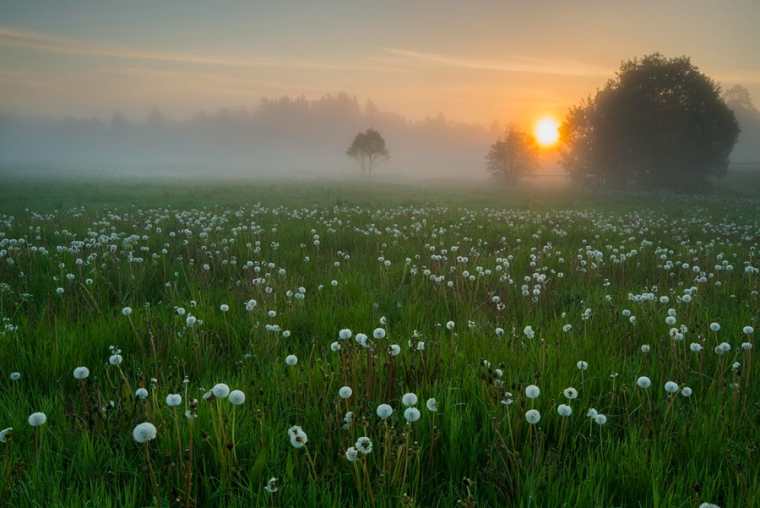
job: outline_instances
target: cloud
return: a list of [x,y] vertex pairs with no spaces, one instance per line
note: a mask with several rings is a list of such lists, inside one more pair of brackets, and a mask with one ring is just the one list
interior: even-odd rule
[[129,60],[225,67],[247,68],[260,67],[274,67],[329,71],[359,70],[377,72],[393,72],[405,70],[382,65],[360,65],[296,60],[285,58],[267,58],[241,59],[207,55],[171,52],[151,51],[120,47],[109,46],[33,32],[0,27],[0,45],[23,48],[46,52],[73,55],[116,58]]
[[[541,74],[574,77],[612,77],[616,69],[570,61],[556,62],[526,57],[514,57],[508,60],[499,62],[470,59],[441,54],[394,48],[384,48],[385,52],[404,61],[415,61],[445,67],[485,71]],[[716,79],[732,83],[737,82],[748,84],[760,84],[760,71],[746,70],[727,70],[714,73]]]
[[614,70],[606,68],[575,62],[552,62],[539,59],[524,57],[518,57],[505,61],[496,62],[470,59],[446,55],[395,48],[385,48],[386,52],[395,56],[410,60],[441,66],[475,70],[555,75],[585,77],[591,77],[610,76]]

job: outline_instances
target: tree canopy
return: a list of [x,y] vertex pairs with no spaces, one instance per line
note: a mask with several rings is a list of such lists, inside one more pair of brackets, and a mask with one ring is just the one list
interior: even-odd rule
[[590,177],[605,185],[624,186],[635,183],[650,188],[693,189],[704,185],[708,176],[722,176],[727,170],[730,154],[738,138],[739,128],[735,115],[722,98],[720,87],[691,63],[688,57],[667,58],[657,53],[623,63],[616,75],[594,96],[569,111],[560,129],[560,137],[563,143],[563,164],[574,176],[584,179]]
[[487,168],[492,175],[503,178],[510,183],[514,183],[537,165],[537,148],[531,135],[511,127],[505,131],[504,135],[491,146],[486,158]]
[[389,156],[385,140],[379,132],[370,128],[363,132],[358,133],[355,137],[352,143],[346,152],[348,156],[358,161],[362,171],[371,177],[375,164],[379,161],[386,160]]

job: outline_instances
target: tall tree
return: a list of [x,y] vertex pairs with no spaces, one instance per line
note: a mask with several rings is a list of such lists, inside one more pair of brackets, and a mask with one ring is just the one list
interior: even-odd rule
[[733,112],[721,97],[719,86],[692,64],[688,57],[667,58],[656,53],[622,63],[616,75],[593,98],[569,111],[560,129],[560,137],[563,142],[563,163],[571,173],[580,177],[593,176],[603,183],[622,186],[634,182],[652,188],[694,189],[705,184],[707,176],[722,176],[727,169],[730,155],[739,133],[738,123]]
[[347,151],[347,155],[359,162],[362,173],[372,176],[373,169],[378,162],[389,158],[389,153],[384,139],[378,131],[371,128],[357,134]]
[[505,179],[508,183],[513,184],[537,165],[537,148],[531,135],[511,127],[505,131],[504,136],[492,144],[486,157],[487,169],[494,175]]

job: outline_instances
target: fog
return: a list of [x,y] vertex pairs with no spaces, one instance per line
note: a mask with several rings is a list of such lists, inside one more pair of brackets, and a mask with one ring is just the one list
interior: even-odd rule
[[263,99],[256,107],[198,113],[184,120],[166,117],[159,108],[153,108],[140,118],[128,118],[117,111],[109,118],[33,118],[5,115],[0,122],[0,166],[7,168],[37,170],[43,168],[60,173],[69,171],[127,175],[242,177],[349,177],[360,175],[356,163],[344,154],[355,133],[370,127],[380,130],[387,142],[391,157],[377,168],[377,176],[408,179],[487,178],[482,159],[501,128],[449,122],[441,115],[421,121],[409,121],[399,114],[379,111],[370,100],[362,104],[355,97],[340,93],[313,100],[294,98]]
[[749,91],[743,86],[734,86],[725,91],[724,97],[730,108],[734,111],[741,130],[738,141],[733,150],[731,158],[737,168],[760,169],[760,113],[754,103]]
[[[352,178],[360,174],[355,162],[346,156],[345,152],[355,134],[370,127],[379,130],[387,141],[391,157],[377,168],[377,177],[403,180],[456,179],[475,181],[488,178],[483,157],[504,126],[486,126],[448,121],[442,114],[420,121],[412,121],[397,113],[380,111],[370,100],[363,103],[344,92],[314,100],[286,97],[262,100],[254,107],[200,112],[186,119],[175,119],[162,114],[160,108],[154,107],[140,118],[129,118],[118,112],[107,118],[40,118],[0,115],[0,168],[28,173],[87,174],[127,176],[204,177]],[[732,154],[732,163],[737,170],[757,169],[760,158],[760,114],[747,94],[726,98],[737,115],[742,131]],[[552,170],[561,171],[550,156],[542,164]]]

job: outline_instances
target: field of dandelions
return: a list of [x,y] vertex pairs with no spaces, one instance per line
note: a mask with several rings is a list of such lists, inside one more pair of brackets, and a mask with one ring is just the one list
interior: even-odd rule
[[0,191],[0,502],[3,506],[176,507],[229,506],[302,506],[739,507],[760,505],[760,372],[754,373],[759,303],[760,205],[753,200],[667,196],[552,196],[536,200],[479,189],[420,190],[388,185],[312,185],[32,184],[16,183]]

